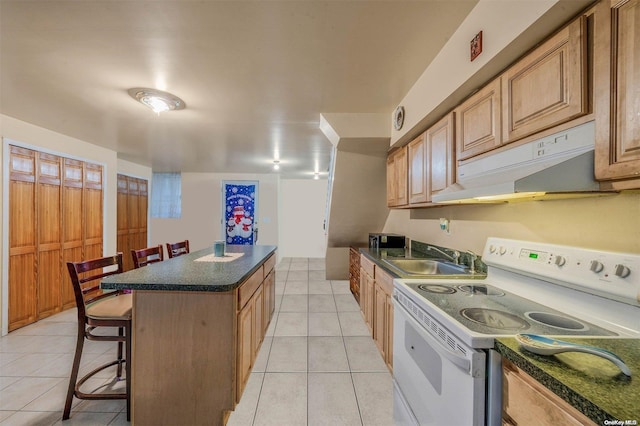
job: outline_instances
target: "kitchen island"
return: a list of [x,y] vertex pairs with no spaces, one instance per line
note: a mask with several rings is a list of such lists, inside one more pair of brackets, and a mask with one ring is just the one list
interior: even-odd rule
[[228,246],[225,258],[214,258],[212,247],[120,274],[107,277],[100,283],[103,289],[133,289],[132,386],[131,420],[134,425],[223,425],[239,400],[275,307],[275,246]]

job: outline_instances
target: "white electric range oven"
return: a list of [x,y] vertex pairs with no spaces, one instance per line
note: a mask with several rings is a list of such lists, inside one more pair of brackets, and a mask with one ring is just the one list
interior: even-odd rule
[[484,249],[482,259],[488,266],[487,278],[482,280],[438,279],[394,279],[394,420],[397,425],[501,425],[501,356],[493,350],[495,338],[527,333],[556,336],[640,337],[640,255],[597,251],[572,247],[494,238],[489,238]]

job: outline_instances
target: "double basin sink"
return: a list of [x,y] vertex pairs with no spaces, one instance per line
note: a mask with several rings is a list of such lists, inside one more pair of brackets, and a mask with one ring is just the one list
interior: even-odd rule
[[460,265],[441,259],[404,258],[384,258],[380,260],[391,269],[403,276],[417,277],[448,278],[482,278],[486,275],[476,273],[471,270],[465,265]]

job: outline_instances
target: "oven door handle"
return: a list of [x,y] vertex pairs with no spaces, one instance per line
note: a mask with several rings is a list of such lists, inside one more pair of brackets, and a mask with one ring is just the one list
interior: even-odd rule
[[438,340],[431,335],[428,331],[425,331],[425,326],[419,323],[409,312],[403,305],[396,301],[394,309],[400,308],[401,312],[400,313],[404,316],[406,320],[410,322],[413,327],[427,342],[434,350],[451,362],[459,368],[468,373],[471,374],[471,361],[468,359],[452,351],[445,346]]

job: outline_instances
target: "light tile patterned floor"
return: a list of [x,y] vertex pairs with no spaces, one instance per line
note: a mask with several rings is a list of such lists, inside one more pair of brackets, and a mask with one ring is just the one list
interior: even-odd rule
[[[229,419],[229,426],[268,425],[290,426],[301,425],[329,425],[336,426],[369,425],[392,426],[392,389],[391,376],[368,332],[346,281],[324,281],[324,259],[308,258],[285,258],[276,267],[276,310],[240,403]],[[70,421],[60,422],[75,344],[76,312],[71,309],[0,338],[0,425],[127,425],[124,401],[75,401]],[[87,341],[83,363],[84,371],[116,353],[109,343]],[[111,386],[113,374],[106,371],[87,385],[94,387]]]

